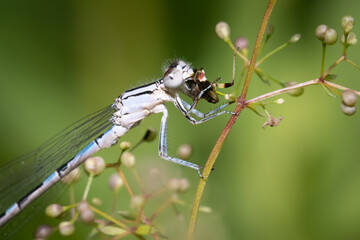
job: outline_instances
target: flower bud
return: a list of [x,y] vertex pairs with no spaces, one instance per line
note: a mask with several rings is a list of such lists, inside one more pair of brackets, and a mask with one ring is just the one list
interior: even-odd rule
[[143,140],[147,142],[151,142],[152,141],[157,137],[157,133],[156,129],[152,128],[148,128],[144,136]]
[[271,36],[274,32],[274,25],[270,24],[268,24],[265,29],[265,34],[269,36]]
[[184,178],[180,178],[182,179],[179,179],[179,192],[184,192],[188,190],[190,186],[190,184],[188,180],[189,179]]
[[355,92],[349,89],[348,89],[344,91],[343,90],[341,97],[342,95],[342,100],[345,105],[351,107],[355,105],[357,101],[357,96]]
[[91,157],[86,160],[84,164],[85,168],[85,170],[89,173],[93,173],[94,175],[98,175],[104,171],[105,167],[105,162],[103,158],[98,156],[96,157]]
[[114,191],[118,191],[123,185],[123,180],[119,175],[118,173],[115,173],[110,176],[108,184],[109,184],[110,189]]
[[124,141],[119,144],[121,150],[126,150],[130,148],[131,144],[130,142]]
[[95,198],[97,197],[93,198],[92,197],[91,202],[95,205],[100,206],[102,204],[102,200],[99,198]]
[[160,175],[160,170],[158,168],[152,167],[154,168],[151,168],[149,172],[152,177],[159,177]]
[[64,236],[68,236],[72,235],[75,229],[73,223],[69,221],[64,221],[59,224],[59,230],[60,234]]
[[53,229],[51,226],[47,225],[41,225],[36,228],[34,236],[35,234],[35,239],[45,239],[49,237],[52,233]]
[[299,41],[301,37],[302,36],[298,33],[294,35],[289,39],[289,43],[295,43]]
[[180,145],[177,151],[177,156],[181,159],[187,160],[191,155],[192,153],[192,149],[191,145],[187,144],[183,144],[181,145]]
[[212,213],[212,211],[211,207],[207,206],[200,206],[199,208],[199,212],[208,213]]
[[80,178],[81,174],[80,168],[78,167],[74,169],[73,169],[70,173],[61,179],[62,182],[66,184],[69,184],[77,182]]
[[124,152],[121,156],[121,163],[125,165],[127,167],[133,167],[135,164],[135,156],[130,152]]
[[81,212],[85,211],[89,209],[90,209],[89,204],[84,200],[80,202],[79,203],[77,207],[78,211]]
[[239,37],[235,40],[235,44],[236,48],[239,48],[240,50],[247,49],[248,47],[248,39],[244,37]]
[[[298,88],[296,89],[295,89],[288,91],[288,94],[292,96],[299,96],[303,94],[304,90],[303,88]],[[291,81],[286,83],[286,87],[289,87],[294,86],[298,84],[299,83],[295,81]]]
[[353,115],[353,113],[354,115],[356,111],[356,107],[354,106],[351,107],[347,106],[342,102],[341,105],[341,109],[343,113],[349,116]]
[[179,187],[180,189],[180,184],[179,179],[175,178],[172,178],[168,180],[167,187],[168,189],[174,191],[178,191]]
[[132,209],[137,208],[138,208],[142,207],[145,202],[145,200],[143,196],[139,195],[136,195],[132,197],[131,201],[130,206]]
[[353,17],[348,15],[349,16],[344,16],[341,20],[341,26],[344,31],[345,34],[349,33],[352,29],[354,25],[354,19]]
[[323,42],[328,45],[332,45],[332,44],[336,43],[336,42],[338,38],[337,32],[333,29],[332,30],[331,28],[327,30],[324,36],[324,38]]
[[325,36],[325,34],[329,28],[327,25],[321,24],[323,25],[319,25],[316,29],[315,33],[317,38],[321,41],[323,41]]
[[[354,32],[350,32],[349,34],[348,32],[347,39],[347,44],[353,46],[351,45],[355,45],[357,42],[358,41],[355,33]],[[341,43],[344,44],[345,40],[345,36],[343,33],[340,39]]]
[[276,104],[282,104],[286,101],[282,98],[280,98],[274,101]]
[[80,214],[81,220],[85,223],[92,223],[94,221],[95,217],[94,213],[91,209],[87,209],[85,210],[80,212]]
[[215,28],[215,31],[218,37],[223,40],[228,40],[230,35],[230,29],[229,25],[225,22],[222,21],[218,23],[217,24]]
[[55,218],[60,216],[63,212],[63,206],[62,206],[58,204],[51,204],[47,206],[45,210],[45,214],[50,217]]

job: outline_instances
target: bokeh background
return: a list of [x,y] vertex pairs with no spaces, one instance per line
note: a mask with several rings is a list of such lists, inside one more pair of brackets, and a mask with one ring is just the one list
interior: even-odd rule
[[[180,57],[206,69],[208,80],[221,76],[225,80],[230,80],[232,75],[232,50],[215,36],[214,27],[218,21],[228,21],[234,39],[239,36],[248,36],[251,50],[267,3],[265,0],[249,1],[80,1],[1,1],[0,6],[0,107],[1,144],[0,163],[9,160],[35,148],[63,128],[84,116],[112,103],[113,99],[125,90],[156,79],[162,75],[162,65],[169,59]],[[212,208],[212,214],[199,213],[197,229],[197,239],[319,239],[360,239],[360,123],[359,112],[350,118],[340,111],[340,98],[330,98],[319,85],[305,89],[303,96],[296,98],[285,95],[286,104],[269,106],[268,110],[275,116],[285,116],[279,127],[262,129],[264,119],[247,110],[241,115],[225,143],[210,177],[201,203]],[[359,34],[360,2],[353,0],[336,1],[322,0],[314,1],[290,0],[277,2],[270,21],[275,27],[275,32],[262,54],[281,44],[296,33],[301,33],[302,40],[270,58],[261,67],[270,74],[283,81],[306,81],[317,77],[320,70],[321,45],[314,35],[314,30],[318,24],[325,24],[340,31],[340,18],[348,13],[355,17],[355,33]],[[229,116],[224,116],[199,126],[190,125],[174,107],[169,104],[168,140],[172,156],[181,143],[190,143],[195,148],[191,161],[203,165]],[[134,152],[137,158],[136,168],[145,181],[152,168],[160,169],[164,181],[172,177],[187,177],[192,188],[180,198],[191,204],[199,178],[195,171],[162,161],[157,154],[157,141],[143,145]],[[170,207],[157,221],[169,239],[184,239],[190,207],[179,207],[185,218],[180,221]],[[342,64],[333,72],[338,74],[337,83],[360,90],[360,72],[348,64]],[[123,138],[134,143],[140,139],[148,127],[159,129],[160,116],[153,115]],[[90,192],[91,196],[103,196],[104,203],[111,202],[111,195],[107,189],[107,177],[99,177]],[[254,76],[247,97],[254,97],[278,88],[275,84],[267,86]],[[339,43],[328,48],[326,66],[339,58],[342,48]],[[85,239],[91,227],[78,226],[76,234],[68,239]],[[115,147],[99,154],[110,162],[118,156],[119,149]],[[360,45],[349,49],[349,58],[360,65]],[[129,195],[123,190],[120,195],[119,209],[129,209]],[[32,227],[17,232],[15,239],[31,239]],[[80,197],[85,183],[80,183],[77,192]],[[48,219],[35,220],[47,224]],[[241,60],[237,65],[240,73]]]

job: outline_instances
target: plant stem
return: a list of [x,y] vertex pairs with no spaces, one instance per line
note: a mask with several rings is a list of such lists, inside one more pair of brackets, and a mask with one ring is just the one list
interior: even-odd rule
[[249,86],[251,78],[253,74],[255,68],[256,62],[260,48],[261,48],[261,44],[265,31],[268,22],[273,8],[275,4],[276,0],[270,0],[267,8],[262,21],[257,37],[253,51],[252,57],[250,63],[246,77],[244,83],[242,91],[240,98],[240,101],[245,101]]
[[325,43],[322,43],[322,52],[321,67],[321,72],[320,77],[324,78],[323,77],[324,69],[325,60],[326,46],[326,45]]
[[120,227],[125,230],[129,229],[128,228],[126,225],[121,222],[117,220],[111,216],[94,207],[90,205],[89,204],[89,208],[94,212],[100,215],[106,219],[110,221]]
[[83,200],[87,201],[86,200],[86,199],[88,195],[90,188],[91,185],[94,177],[94,174],[92,173],[90,173],[87,183],[82,199]]
[[258,61],[257,60],[256,67],[257,67],[264,61],[271,56],[285,47],[289,44],[289,42],[285,42],[285,43],[281,45],[267,54]]
[[360,70],[360,66],[359,66],[347,58],[346,57],[345,61],[351,64],[355,67]]
[[345,56],[343,54],[338,60],[327,69],[325,73],[321,75],[324,79],[337,65],[341,62],[345,60]]
[[219,137],[205,165],[203,172],[202,171],[203,178],[200,179],[194,201],[190,217],[190,220],[187,235],[187,240],[192,240],[194,236],[195,229],[199,207],[202,196],[207,180],[215,162],[225,140],[240,113],[247,106],[240,102],[245,102],[245,98],[247,93],[251,77],[255,68],[256,59],[261,45],[261,41],[263,37],[265,30],[267,24],[276,1],[277,0],[269,0],[269,3],[265,12],[260,28],[254,48],[253,54],[251,60],[244,84],[244,86],[239,100],[237,105],[235,109],[235,114],[230,117],[230,119]]

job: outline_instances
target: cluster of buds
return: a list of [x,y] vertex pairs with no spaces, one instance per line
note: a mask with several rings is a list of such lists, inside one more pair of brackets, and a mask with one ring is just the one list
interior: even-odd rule
[[[158,190],[151,194],[147,193],[141,180],[135,169],[135,156],[131,151],[134,149],[129,142],[121,142],[119,145],[121,150],[121,154],[117,162],[106,164],[103,158],[98,156],[88,158],[84,163],[84,169],[87,173],[88,181],[82,199],[76,203],[74,198],[69,205],[50,204],[45,211],[46,215],[53,218],[61,219],[61,222],[57,226],[42,225],[37,228],[34,234],[35,240],[43,240],[47,239],[57,230],[61,236],[69,236],[75,234],[75,224],[80,221],[90,227],[96,226],[97,232],[105,235],[114,236],[119,236],[130,229],[135,228],[134,233],[139,236],[148,234],[152,231],[157,231],[155,226],[151,223],[141,219],[141,224],[135,227],[132,225],[139,215],[145,215],[144,209],[148,200],[152,197],[165,192],[170,192],[174,193],[166,199],[166,203],[179,203],[174,200],[177,195],[187,191],[190,185],[188,180],[184,178],[175,178],[170,180],[166,186],[161,181],[161,190]],[[91,184],[94,178],[105,172],[104,170],[113,167],[117,170],[108,178],[108,185],[114,196],[112,214],[107,214],[95,206],[101,205],[102,200],[98,198],[94,198],[90,201],[86,201]],[[130,192],[131,200],[129,206],[131,211],[117,211],[116,207],[117,195],[123,186]],[[142,194],[133,195],[126,176],[120,167],[130,168],[132,174],[133,174],[142,190]],[[80,177],[80,168],[77,168],[62,179],[63,183],[69,185],[78,181]],[[192,147],[188,144],[183,144],[178,149],[178,156],[184,159],[189,158],[192,153]],[[149,142],[155,139],[156,135],[156,130],[150,128],[146,133],[141,142]],[[112,216],[117,212],[122,217],[127,219],[128,223],[122,223]],[[72,211],[71,218],[64,220],[64,218],[69,216],[68,211]],[[164,208],[162,206],[154,212],[159,213]],[[152,170],[158,179],[159,171]],[[98,214],[105,219],[98,218]],[[112,222],[114,225],[108,224]]]
[[342,98],[341,108],[343,113],[350,116],[354,114],[356,112],[356,108],[357,96],[355,92],[352,90],[348,89],[344,91],[343,91],[341,96]]
[[[344,16],[341,20],[341,27],[343,31],[343,33],[340,38],[340,42],[346,47],[351,46],[356,44],[357,42],[356,34],[352,31],[354,24],[354,18],[351,16]],[[321,24],[323,25],[320,25],[316,28],[315,33],[316,37],[326,45],[331,45],[337,42],[338,36],[337,31],[331,28],[330,29],[327,25]]]

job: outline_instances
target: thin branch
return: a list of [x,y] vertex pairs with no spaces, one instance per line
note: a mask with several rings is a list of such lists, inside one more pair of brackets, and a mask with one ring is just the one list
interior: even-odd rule
[[291,90],[297,89],[303,87],[305,87],[311,85],[319,84],[318,78],[314,80],[311,80],[306,82],[300,83],[296,85],[289,87],[284,88],[273,91],[254,98],[250,100],[246,101],[247,106],[249,104],[258,102],[275,96],[288,92]]
[[205,165],[204,169],[202,173],[203,177],[199,182],[192,208],[189,224],[187,236],[187,240],[192,240],[194,236],[195,229],[199,207],[202,196],[207,180],[219,153],[229,133],[237,118],[246,105],[242,104],[245,100],[251,77],[255,67],[256,60],[264,33],[273,8],[275,4],[276,0],[270,0],[264,15],[257,38],[254,49],[253,54],[244,85],[241,95],[240,100],[242,99],[242,101],[238,101],[238,103],[235,109],[235,114],[231,116],[229,121],[226,125],[224,129],[218,139]]
[[255,44],[252,56],[248,70],[244,83],[241,95],[240,97],[240,101],[245,101],[249,86],[255,67],[259,51],[261,47],[261,43],[265,32],[266,27],[268,22],[273,8],[275,4],[276,0],[270,0],[267,8],[262,21]]

